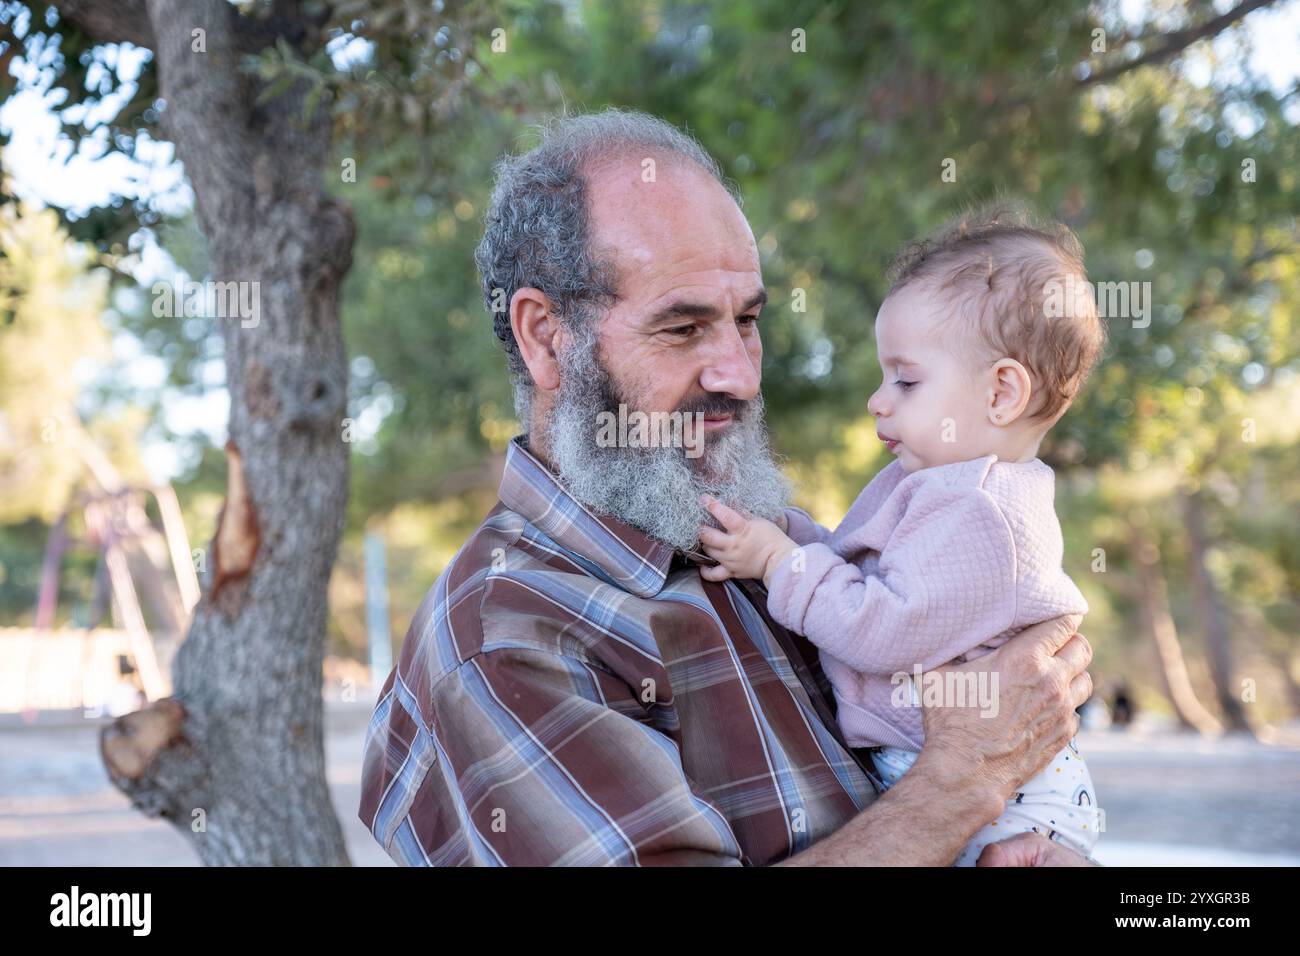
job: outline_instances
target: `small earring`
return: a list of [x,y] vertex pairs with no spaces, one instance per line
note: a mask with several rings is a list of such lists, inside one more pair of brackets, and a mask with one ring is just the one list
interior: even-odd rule
[[1001,421],[1002,417],[1003,417],[1001,413],[996,413],[994,417],[996,421]]

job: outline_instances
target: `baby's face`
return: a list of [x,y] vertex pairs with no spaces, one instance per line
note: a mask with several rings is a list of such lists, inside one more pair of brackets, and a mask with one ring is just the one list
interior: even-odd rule
[[989,453],[993,428],[988,419],[989,390],[983,361],[972,350],[968,335],[953,322],[944,322],[944,310],[950,307],[939,296],[930,295],[923,281],[909,284],[886,298],[878,314],[875,328],[878,354],[885,380],[868,401],[868,411],[876,417],[878,434],[908,472],[971,459]]

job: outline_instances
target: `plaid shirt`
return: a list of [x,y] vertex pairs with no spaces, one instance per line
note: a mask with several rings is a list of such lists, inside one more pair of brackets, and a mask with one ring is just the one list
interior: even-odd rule
[[497,504],[431,588],[410,625],[397,665],[383,686],[366,735],[359,816],[391,857],[402,865],[766,865],[781,860],[833,832],[873,801],[878,791],[865,751],[848,751],[835,724],[833,698],[811,644],[768,619],[761,582],[706,582],[698,573],[699,554],[683,554],[613,518],[595,515],[570,496],[519,436],[510,444]]

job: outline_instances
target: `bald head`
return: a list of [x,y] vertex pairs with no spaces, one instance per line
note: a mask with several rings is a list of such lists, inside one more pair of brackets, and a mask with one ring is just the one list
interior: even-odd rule
[[[689,305],[711,306],[723,311],[736,304],[725,296],[738,276],[757,277],[760,268],[757,248],[750,226],[732,195],[708,171],[681,157],[649,151],[602,158],[588,172],[591,248],[610,269],[618,291],[616,302],[638,301],[648,308],[676,304],[659,301],[675,289],[690,297]],[[756,277],[743,292],[756,295],[762,288]]]

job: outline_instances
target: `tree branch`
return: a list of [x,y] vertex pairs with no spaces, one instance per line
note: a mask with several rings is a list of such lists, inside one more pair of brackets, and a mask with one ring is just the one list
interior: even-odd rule
[[1231,25],[1258,9],[1272,4],[1276,0],[1244,0],[1240,4],[1220,16],[1211,19],[1200,25],[1159,35],[1160,42],[1150,47],[1135,59],[1093,73],[1081,80],[1076,81],[1076,86],[1085,87],[1093,84],[1107,82],[1124,73],[1142,66],[1161,62],[1172,57],[1198,41],[1218,34]]
[[[254,19],[244,17],[232,8],[230,14],[235,49],[240,53],[254,53],[273,45],[280,36],[308,56],[321,46],[323,30],[330,17],[331,5],[323,2],[309,14],[303,11],[298,0],[277,0],[266,17]],[[51,0],[61,17],[83,30],[96,41],[102,43],[129,42],[137,46],[153,49],[157,39],[147,9],[147,0]]]
[[109,43],[129,42],[139,47],[152,48],[154,41],[154,34],[145,5],[145,0],[112,0],[108,3],[101,0],[52,0],[61,17],[76,25],[98,42]]

